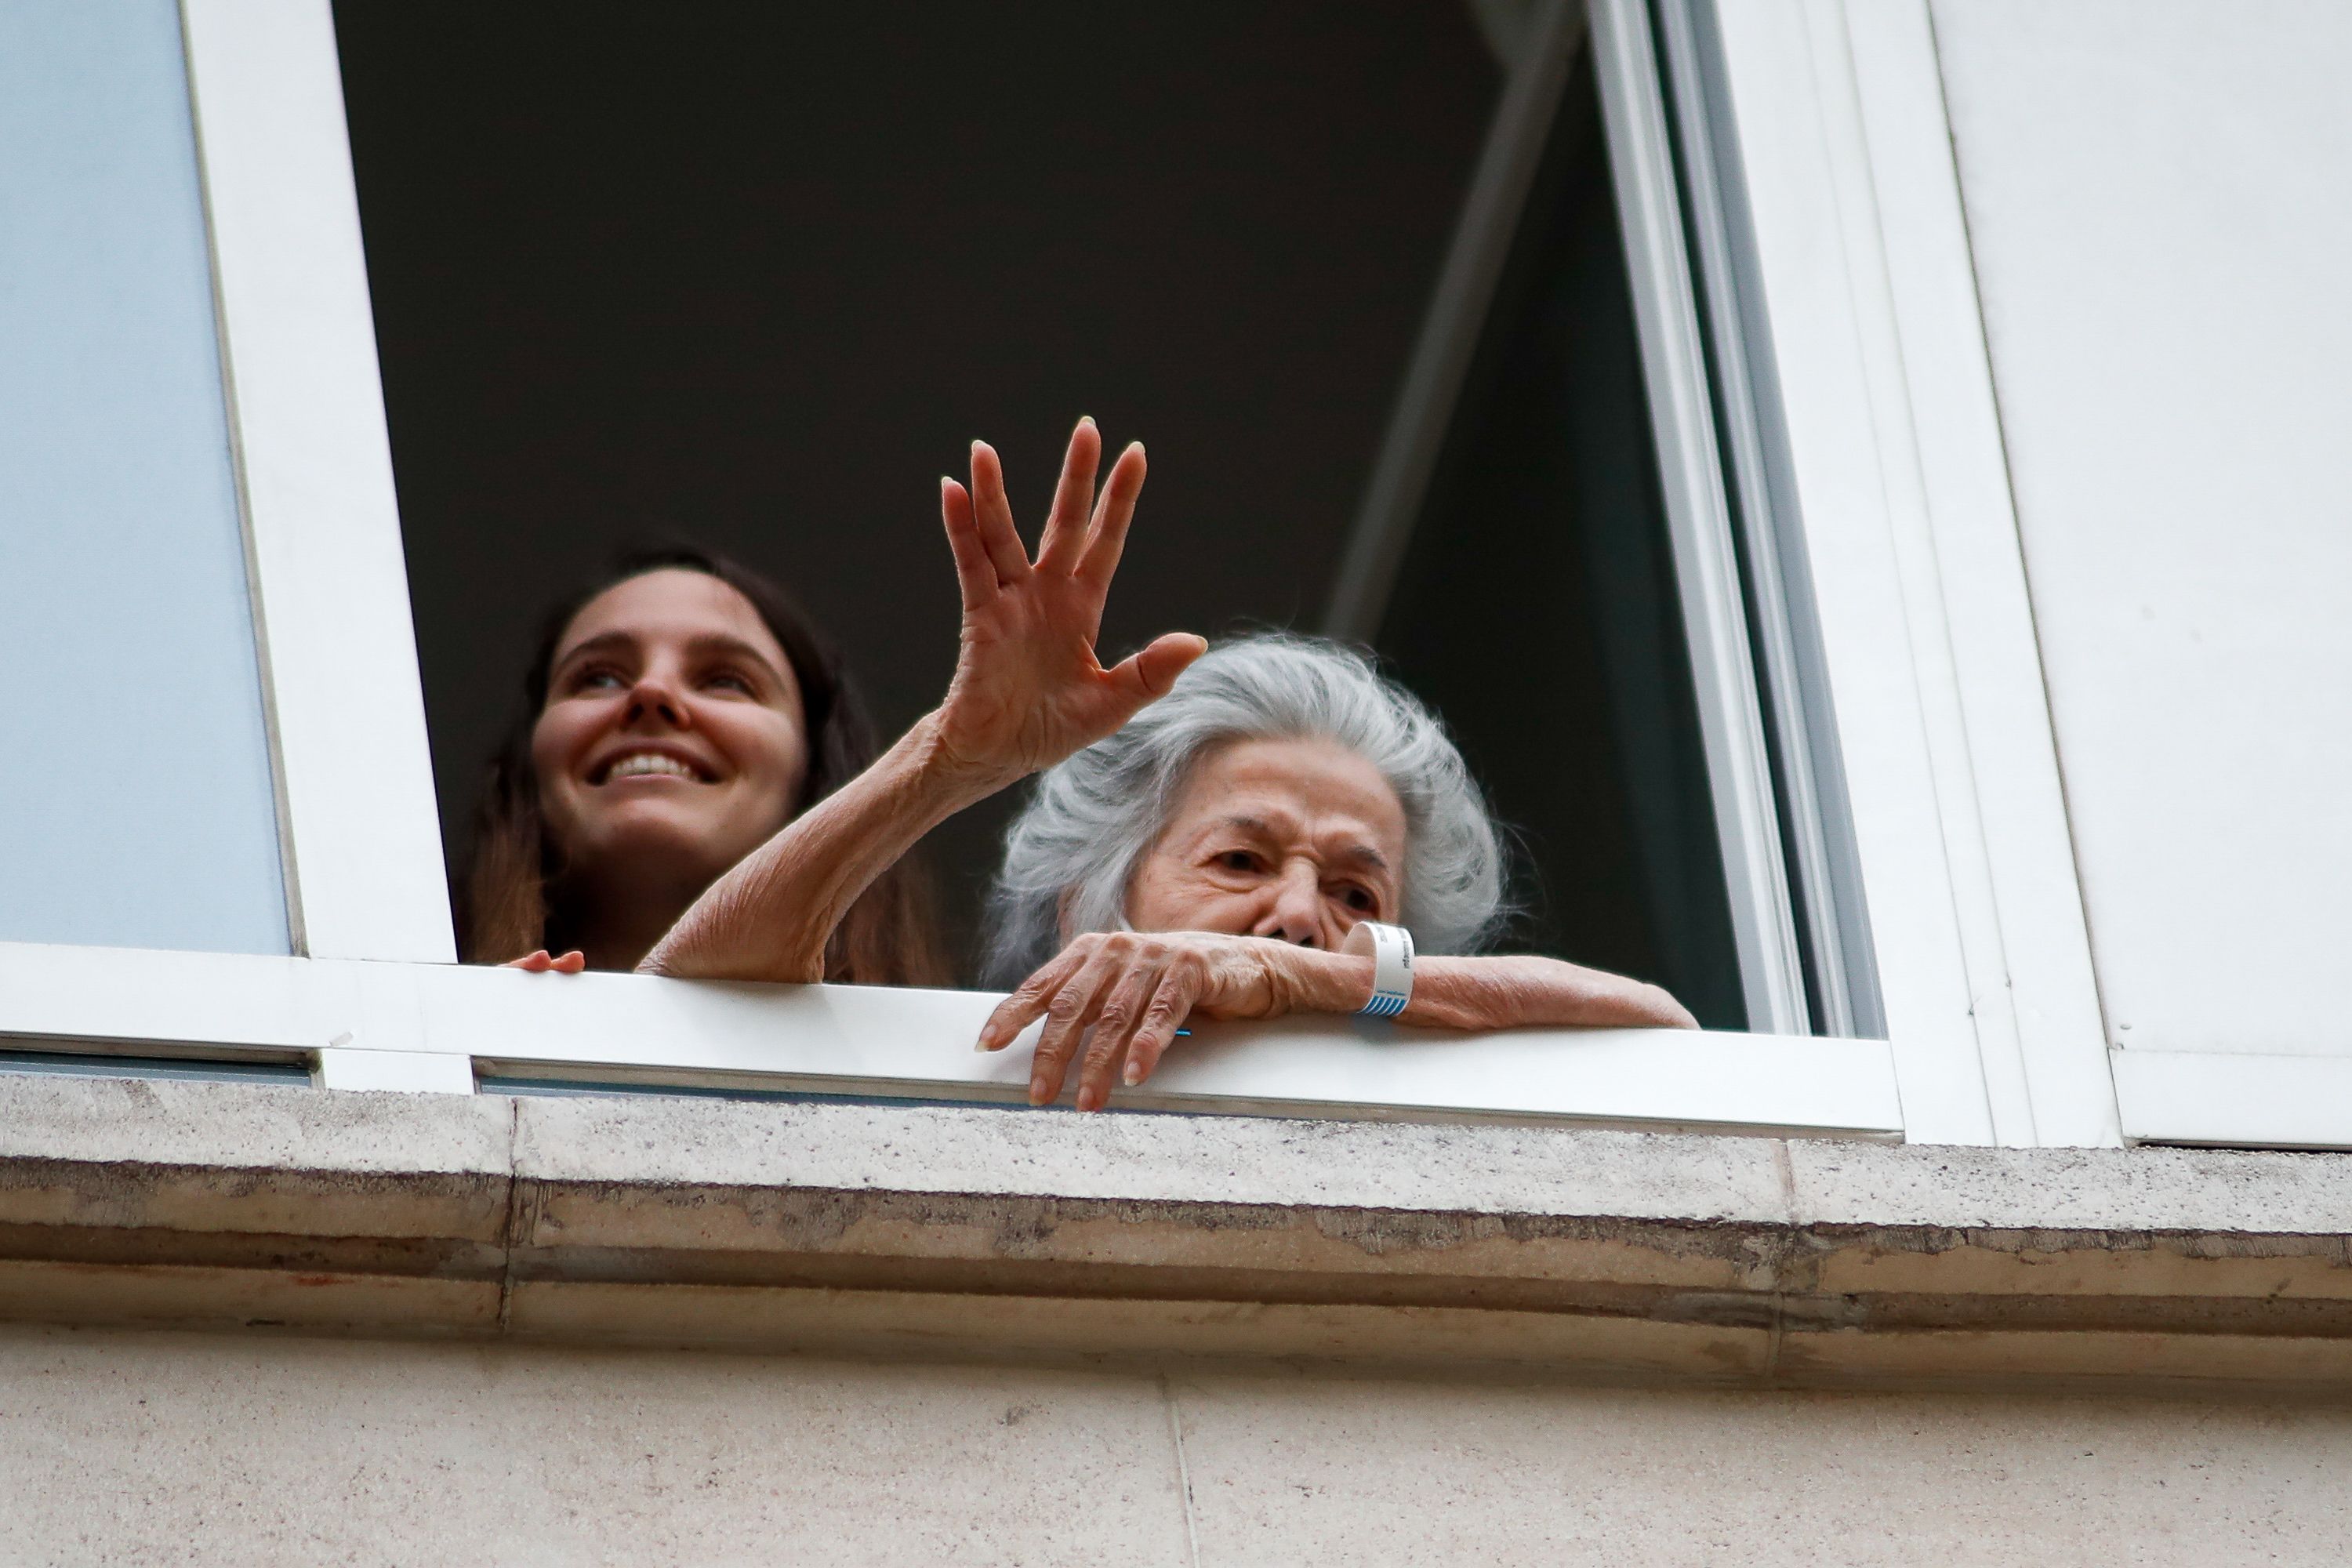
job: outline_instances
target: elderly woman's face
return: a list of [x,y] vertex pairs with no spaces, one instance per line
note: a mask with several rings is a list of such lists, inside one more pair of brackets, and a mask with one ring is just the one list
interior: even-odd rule
[[561,635],[532,746],[547,829],[575,871],[604,880],[709,881],[730,868],[786,822],[807,774],[808,754],[802,696],[789,660],[754,607],[739,591],[700,572],[663,568],[625,580],[590,600]]
[[1332,951],[1360,920],[1396,921],[1407,829],[1403,808],[1380,773],[1360,755],[1332,742],[1301,741],[1248,741],[1231,743],[1200,759],[1181,793],[1167,827],[1135,872],[1128,893],[1128,919],[1137,931],[1196,931],[1270,937]]

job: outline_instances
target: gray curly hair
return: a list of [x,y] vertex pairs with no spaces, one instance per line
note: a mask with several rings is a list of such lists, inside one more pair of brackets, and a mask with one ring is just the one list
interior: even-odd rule
[[1412,695],[1379,673],[1366,656],[1332,641],[1266,632],[1225,641],[1191,665],[1168,695],[1146,708],[1117,732],[1042,773],[1026,805],[1007,829],[1003,859],[991,891],[984,970],[991,984],[1013,987],[1058,951],[1064,913],[1076,932],[1128,930],[1124,903],[1133,871],[1160,835],[1192,767],[1210,748],[1237,740],[1315,739],[1333,741],[1364,757],[1383,775],[1402,805],[1407,826],[1402,913],[1420,952],[1443,954],[1475,951],[1504,919],[1504,848],[1482,795],[1438,719]]

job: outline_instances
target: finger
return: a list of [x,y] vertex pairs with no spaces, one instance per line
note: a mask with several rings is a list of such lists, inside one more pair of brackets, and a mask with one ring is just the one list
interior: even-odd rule
[[1099,948],[1046,1005],[1047,1021],[1033,1057],[1029,1094],[1031,1105],[1051,1104],[1060,1094],[1067,1069],[1088,1027],[1098,1016],[1102,1004],[1126,967],[1126,961],[1109,947]]
[[1128,1049],[1122,1080],[1129,1086],[1139,1085],[1148,1079],[1186,1020],[1199,992],[1198,976],[1190,971],[1172,971],[1163,975],[1146,1008]]
[[1024,1029],[1044,1015],[1046,1001],[1083,963],[1087,955],[1085,949],[1075,947],[1066,949],[1034,973],[996,1007],[982,1026],[974,1048],[984,1053],[1001,1050],[1013,1042]]
[[551,961],[549,953],[543,948],[507,963],[500,966],[512,967],[529,973],[543,973],[549,968]]
[[1140,441],[1128,446],[1114,464],[1097,505],[1083,558],[1076,574],[1097,589],[1107,591],[1118,564],[1147,470],[1146,454]]
[[1005,489],[1001,459],[985,441],[974,441],[971,447],[971,498],[978,533],[994,567],[999,584],[1012,584],[1026,578],[1032,567],[1015,525]]
[[584,952],[573,950],[553,959],[549,966],[553,972],[570,974],[576,974],[584,972],[585,964]]
[[1076,1102],[1080,1111],[1098,1110],[1108,1098],[1112,1081],[1161,973],[1160,964],[1130,964],[1109,989],[1098,1012],[1081,1068]]
[[1207,641],[1194,635],[1177,633],[1161,637],[1108,672],[1113,685],[1133,700],[1137,709],[1169,693],[1185,668],[1207,651]]
[[999,586],[995,567],[981,537],[969,491],[950,478],[941,476],[942,522],[954,557],[962,606],[967,611],[979,608],[994,597]]
[[1088,531],[1087,521],[1101,450],[1101,438],[1092,417],[1083,417],[1072,434],[1052,508],[1043,533],[1036,565],[1039,570],[1068,573],[1075,569],[1087,547]]

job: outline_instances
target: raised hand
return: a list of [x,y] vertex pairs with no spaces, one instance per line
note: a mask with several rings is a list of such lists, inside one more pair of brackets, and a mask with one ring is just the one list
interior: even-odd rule
[[855,898],[927,831],[956,811],[1113,732],[1146,703],[1163,694],[1206,646],[1201,638],[1171,634],[1108,670],[1095,657],[1102,610],[1145,475],[1140,445],[1122,452],[1097,502],[1093,493],[1101,438],[1089,419],[1076,430],[1035,560],[1025,552],[1013,524],[997,455],[982,442],[972,447],[971,488],[942,479],[942,512],[961,588],[963,630],[957,670],[941,708],[921,719],[875,763],[794,820],[713,883],[644,960],[641,969],[679,976],[805,982],[823,977],[825,944]]
[[972,444],[970,488],[942,478],[942,514],[962,594],[961,639],[957,669],[938,717],[937,744],[956,764],[1004,783],[1051,765],[1114,731],[1145,704],[1163,694],[1207,645],[1198,637],[1171,633],[1108,670],[1099,665],[1095,647],[1108,588],[1118,563],[1147,469],[1143,447],[1132,443],[1119,455],[1097,500],[1094,487],[1103,443],[1092,419],[1082,419],[1072,436],[1055,496],[1034,561],[1015,529],[998,455],[984,441]]

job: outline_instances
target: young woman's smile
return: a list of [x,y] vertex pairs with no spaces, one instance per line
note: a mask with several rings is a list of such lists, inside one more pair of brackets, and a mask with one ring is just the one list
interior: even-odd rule
[[779,829],[793,815],[809,770],[803,703],[789,659],[750,601],[730,585],[700,572],[666,568],[630,578],[588,602],[560,637],[545,706],[532,734],[532,749],[549,832],[561,849],[561,876],[580,882],[675,883],[689,896]]

